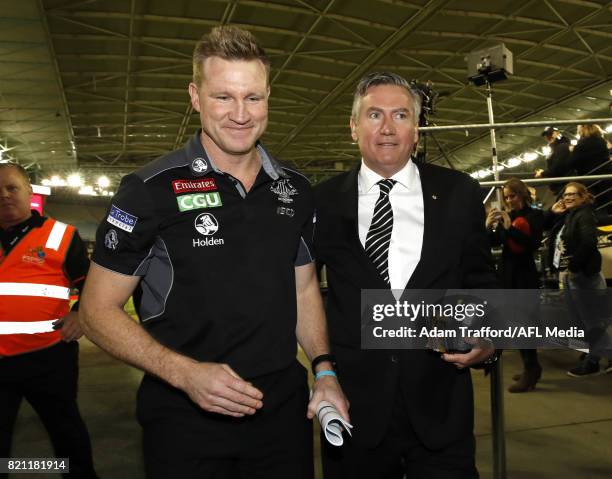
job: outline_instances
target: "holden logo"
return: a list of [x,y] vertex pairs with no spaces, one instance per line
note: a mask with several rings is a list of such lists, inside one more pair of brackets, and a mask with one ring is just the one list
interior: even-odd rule
[[208,213],[202,213],[196,217],[194,225],[196,230],[201,234],[205,236],[209,236],[214,234],[218,231],[219,227],[218,221],[216,219],[212,214]]
[[191,166],[193,171],[198,172],[196,173],[201,173],[207,170],[208,169],[208,165],[205,159],[201,158],[198,158],[194,159]]

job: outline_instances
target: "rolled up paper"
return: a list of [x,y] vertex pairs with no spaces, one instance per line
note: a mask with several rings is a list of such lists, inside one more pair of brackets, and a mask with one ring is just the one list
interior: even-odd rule
[[342,435],[343,430],[347,431],[350,436],[352,425],[345,421],[332,404],[326,401],[322,401],[318,404],[316,413],[322,429],[328,442],[334,446],[342,446],[344,439]]

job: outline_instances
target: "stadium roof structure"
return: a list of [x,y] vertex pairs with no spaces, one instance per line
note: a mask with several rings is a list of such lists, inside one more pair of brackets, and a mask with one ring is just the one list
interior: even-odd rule
[[[196,40],[218,24],[234,24],[254,32],[272,58],[270,119],[264,142],[271,152],[317,179],[350,168],[360,157],[351,139],[348,124],[353,91],[358,78],[371,71],[389,70],[418,81],[432,81],[439,95],[431,125],[454,125],[488,122],[484,89],[467,82],[466,54],[502,42],[514,54],[514,74],[507,80],[493,84],[495,121],[509,122],[609,117],[612,89],[612,2],[587,0],[502,0],[489,2],[474,0],[260,0],[7,0],[2,2],[0,37],[0,146],[4,158],[14,158],[45,174],[72,169],[123,174],[184,143],[200,124],[190,106],[187,89],[191,76],[191,54]],[[438,132],[428,144],[428,160],[466,171],[491,164],[488,130]],[[498,150],[501,162],[529,148],[542,147],[541,128],[504,129],[498,133]]]

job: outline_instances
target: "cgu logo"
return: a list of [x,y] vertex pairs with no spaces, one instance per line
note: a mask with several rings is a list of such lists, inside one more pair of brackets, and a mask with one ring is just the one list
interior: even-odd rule
[[218,192],[213,192],[209,193],[202,193],[177,196],[178,207],[180,212],[197,209],[214,208],[222,206],[221,198]]

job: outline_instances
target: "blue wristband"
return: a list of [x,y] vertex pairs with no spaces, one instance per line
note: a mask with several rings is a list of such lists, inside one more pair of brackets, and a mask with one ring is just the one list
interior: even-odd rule
[[321,370],[315,374],[315,380],[317,380],[325,376],[330,376],[337,377],[337,375],[334,371],[330,370]]

